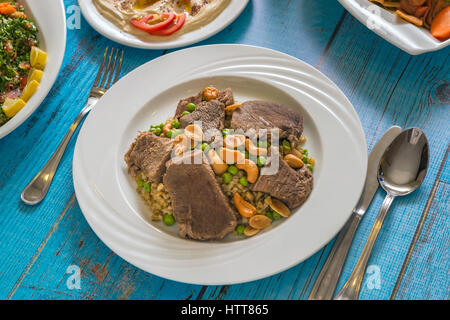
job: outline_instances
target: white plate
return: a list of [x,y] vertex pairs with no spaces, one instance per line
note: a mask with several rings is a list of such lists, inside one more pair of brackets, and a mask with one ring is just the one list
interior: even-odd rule
[[[340,90],[318,70],[295,58],[269,49],[240,45],[215,45],[190,48],[162,56],[138,68],[116,83],[99,102],[86,120],[76,142],[73,165],[74,186],[80,207],[90,225],[103,242],[121,257],[139,268],[165,278],[189,283],[211,285],[238,283],[258,279],[280,272],[301,262],[325,245],[344,225],[359,197],[364,183],[367,161],[367,152],[363,130],[355,110]],[[150,213],[135,191],[135,184],[128,174],[123,156],[139,130],[147,130],[152,123],[158,123],[174,113],[178,99],[196,93],[205,85],[231,86],[238,101],[249,99],[268,99],[287,104],[303,113],[307,147],[317,160],[314,189],[306,203],[278,225],[252,238],[235,241],[233,237],[223,242],[201,242],[182,239],[176,236],[176,227],[161,228],[161,223],[152,224],[145,218]],[[157,80],[150,75],[159,75]]]
[[147,49],[167,49],[185,46],[199,42],[221,31],[235,20],[241,13],[247,5],[249,0],[231,0],[230,4],[212,21],[208,24],[202,27],[167,41],[161,41],[155,42],[145,41],[131,34],[124,32],[113,23],[100,14],[97,9],[92,0],[78,0],[78,2],[84,17],[95,30],[106,37],[121,44],[133,47]]
[[444,41],[440,41],[434,38],[427,29],[418,27],[396,16],[396,14],[382,8],[367,0],[338,0],[351,14],[370,29],[392,44],[405,51],[413,55],[442,49],[450,44],[450,39]]
[[59,72],[64,57],[66,41],[66,21],[64,5],[62,0],[22,0],[19,2],[25,6],[25,12],[36,24],[39,30],[40,47],[47,52],[48,56],[46,65],[43,76],[38,89],[23,109],[4,125],[0,127],[0,138],[4,137],[25,121],[38,107],[50,90]]

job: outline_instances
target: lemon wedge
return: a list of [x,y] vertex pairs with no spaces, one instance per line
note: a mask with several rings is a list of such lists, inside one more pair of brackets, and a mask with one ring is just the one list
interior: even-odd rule
[[26,105],[25,101],[19,98],[14,99],[8,98],[6,98],[2,107],[3,111],[8,118],[12,118],[15,115]]
[[35,80],[33,80],[29,82],[28,83],[24,89],[20,97],[22,99],[27,102],[36,91],[39,85],[39,82]]
[[42,78],[44,72],[42,70],[36,69],[32,69],[30,73],[29,74],[28,82],[30,82],[34,80],[38,82],[40,82]]
[[37,47],[33,46],[31,49],[30,58],[30,63],[32,67],[43,70],[45,66],[47,58],[47,53]]

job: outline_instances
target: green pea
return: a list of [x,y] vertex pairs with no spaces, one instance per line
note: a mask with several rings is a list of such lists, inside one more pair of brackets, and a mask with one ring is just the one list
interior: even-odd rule
[[181,129],[173,129],[171,130],[172,132],[172,138],[173,138],[183,133],[184,131]]
[[314,171],[314,168],[311,164],[307,164],[307,168],[312,172]]
[[239,170],[236,166],[232,165],[230,165],[227,170],[228,172],[234,176],[235,175],[239,172]]
[[235,229],[235,230],[238,235],[242,235],[244,234],[245,226],[242,224],[238,225]]
[[248,181],[246,176],[244,176],[240,178],[239,181],[241,185],[245,187],[248,186]]
[[155,129],[154,133],[158,136],[160,136],[162,132],[162,129],[158,127],[158,128]]
[[143,181],[145,180],[138,180],[137,183],[138,187],[142,187],[141,188],[143,187],[145,182]]
[[165,125],[165,123],[161,123],[158,127],[162,129]]
[[170,138],[172,137],[173,133],[172,129],[171,131],[170,129],[166,134],[167,137]]
[[303,149],[301,153],[305,156],[308,156],[308,149]]
[[274,219],[273,214],[273,212],[266,212],[268,213],[264,214],[272,220]]
[[273,220],[277,220],[281,219],[281,215],[278,213],[274,211],[272,212]]
[[257,158],[257,164],[259,167],[263,167],[266,163],[266,161],[267,161],[265,157],[259,156]]
[[172,127],[178,129],[180,126],[180,122],[177,120],[173,120],[172,123]]
[[229,172],[225,172],[222,176],[222,178],[223,182],[227,184],[231,182],[233,178],[231,174]]
[[209,153],[207,152],[211,149],[209,144],[205,142],[201,144],[201,148],[203,152],[204,151],[205,153]]
[[266,149],[270,147],[270,142],[266,141],[258,141],[257,146],[262,148],[266,148]]
[[230,129],[225,128],[225,129],[222,130],[222,134],[224,138],[225,137],[230,134]]
[[287,150],[290,150],[291,148],[289,141],[285,140],[283,140],[282,143],[283,148]]
[[189,112],[193,112],[195,110],[197,106],[193,103],[189,103],[188,105],[187,103],[187,109]]
[[188,111],[184,111],[183,113],[182,111],[181,117],[185,116],[186,115],[191,113]]
[[174,219],[173,215],[169,214],[165,214],[163,217],[163,223],[168,226],[170,226],[174,224],[175,223],[175,219]]
[[302,160],[304,163],[308,163],[308,156],[304,156],[303,155]]
[[150,183],[148,183],[144,182],[143,184],[144,190],[148,193],[152,192],[151,191],[151,187]]

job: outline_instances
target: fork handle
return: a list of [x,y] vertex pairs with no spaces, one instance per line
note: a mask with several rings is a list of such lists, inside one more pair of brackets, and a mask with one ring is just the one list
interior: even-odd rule
[[338,281],[350,247],[352,243],[355,233],[361,220],[362,216],[354,212],[338,236],[325,263],[322,268],[319,274],[308,298],[308,300],[331,300],[333,296]]
[[42,201],[46,195],[50,186],[61,159],[70,140],[83,118],[92,108],[95,103],[89,100],[87,104],[77,116],[73,122],[59,145],[48,161],[38,173],[23,190],[21,194],[21,198],[23,202],[29,205],[35,205]]

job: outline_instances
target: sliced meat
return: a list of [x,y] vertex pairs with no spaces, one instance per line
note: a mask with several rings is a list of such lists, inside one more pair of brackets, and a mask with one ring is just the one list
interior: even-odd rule
[[180,118],[180,117],[182,113],[183,112],[187,110],[187,105],[190,103],[198,104],[202,102],[202,96],[203,96],[202,92],[201,92],[197,94],[197,95],[186,98],[179,101],[177,107],[175,114],[175,118]]
[[313,177],[311,172],[305,165],[297,170],[291,168],[280,156],[279,161],[279,169],[275,174],[269,175],[260,175],[255,183],[250,186],[250,190],[258,192],[264,192],[269,194],[273,197],[282,201],[291,209],[299,206],[305,202],[312,190],[313,186]]
[[136,176],[141,172],[153,183],[159,183],[162,181],[162,177],[165,171],[165,163],[169,160],[173,146],[173,141],[167,138],[160,137],[150,132],[141,132],[131,145],[129,150],[125,155],[125,161],[129,168],[130,173],[134,176]]
[[[197,105],[202,102],[203,95],[202,91],[197,94],[197,95],[186,98],[179,101],[175,114],[176,119],[177,118],[181,118],[180,117],[182,113],[183,112],[187,110],[187,106],[189,103],[193,103]],[[231,88],[227,88],[227,89],[220,91],[219,91],[217,100],[224,104],[226,106],[225,107],[229,105],[234,104],[234,98],[233,93]]]
[[[205,101],[198,104],[196,109],[191,113],[184,116],[180,118],[180,124],[182,128],[199,121],[203,122],[202,123],[202,129],[205,134],[209,130],[221,130],[224,128],[225,114],[224,110],[225,106],[224,104],[217,100],[212,100],[208,102]],[[211,142],[212,139],[207,139],[206,138],[207,142]]]
[[231,124],[231,128],[236,130],[241,129],[245,131],[256,130],[256,135],[260,129],[264,129],[268,130],[268,137],[270,137],[270,129],[278,129],[279,133],[279,138],[283,139],[287,139],[292,142],[296,142],[300,137],[303,131],[303,118],[300,113],[290,108],[284,106],[277,103],[265,101],[248,101],[243,103],[241,107],[235,110],[232,115]]
[[[211,167],[207,162],[202,152],[198,150],[194,150],[171,160],[167,164],[167,169],[163,179],[165,185],[170,195],[172,203],[174,216],[179,226],[179,232],[180,236],[199,240],[217,240],[221,239],[234,230],[238,221],[238,214],[231,206],[215,177],[215,175]],[[198,162],[201,164],[195,164],[194,159]],[[200,157],[201,161],[197,161]]]
[[222,91],[219,91],[218,98],[216,98],[226,106],[224,107],[231,105],[235,103],[233,93],[231,88],[228,88]]

